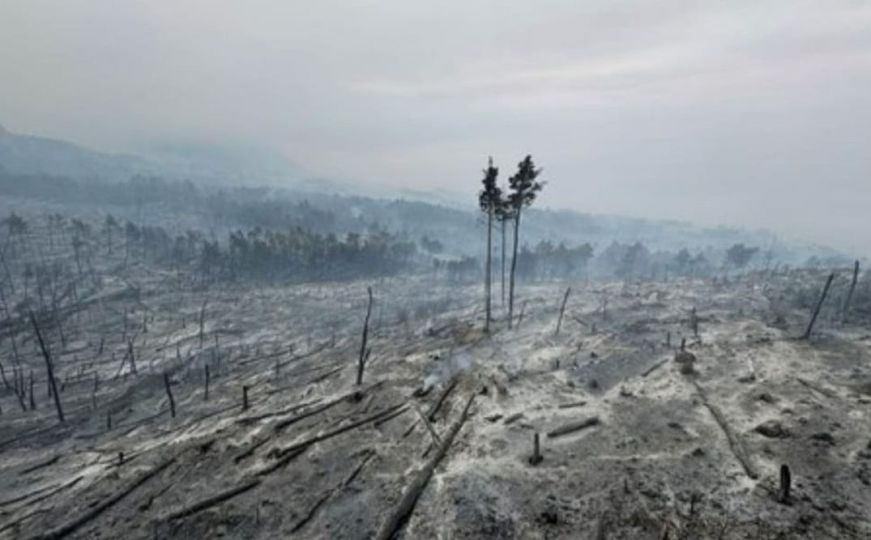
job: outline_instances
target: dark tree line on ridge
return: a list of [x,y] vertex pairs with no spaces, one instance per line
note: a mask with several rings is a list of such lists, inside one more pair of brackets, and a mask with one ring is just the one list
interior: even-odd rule
[[352,232],[341,240],[331,233],[322,235],[299,228],[284,232],[256,228],[245,233],[238,231],[231,233],[226,248],[217,242],[205,242],[200,263],[203,275],[212,279],[228,279],[233,280],[248,279],[272,281],[343,280],[394,275],[407,270],[414,261],[417,250],[415,243],[399,240],[384,231],[364,236]]
[[364,235],[352,233],[340,238],[332,233],[320,234],[297,227],[284,231],[257,228],[233,231],[222,241],[194,229],[173,236],[160,226],[138,225],[130,221],[122,222],[109,213],[98,227],[75,218],[68,219],[59,214],[50,214],[37,222],[12,213],[0,223],[0,230],[5,232],[0,248],[0,293],[14,294],[17,288],[36,293],[42,305],[47,304],[46,295],[56,296],[54,284],[61,276],[71,274],[80,280],[87,280],[96,285],[99,280],[95,267],[98,260],[122,271],[140,263],[162,266],[187,275],[190,283],[201,284],[250,280],[269,281],[297,281],[342,280],[392,275],[408,270],[419,255],[416,244],[382,231],[370,232]]

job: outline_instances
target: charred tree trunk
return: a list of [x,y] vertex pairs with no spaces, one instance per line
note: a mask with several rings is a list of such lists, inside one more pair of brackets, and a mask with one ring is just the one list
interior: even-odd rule
[[779,503],[788,504],[790,499],[791,483],[791,475],[789,467],[785,464],[781,466],[780,473],[780,487],[778,497]]
[[137,375],[137,370],[135,360],[135,356],[133,342],[133,338],[128,341],[128,353],[130,361],[132,374]]
[[97,408],[97,397],[96,397],[99,387],[99,377],[96,371],[94,373],[94,383],[92,393],[92,405],[95,412]]
[[359,356],[356,383],[358,385],[362,385],[365,366],[370,351],[367,347],[369,322],[370,320],[373,301],[373,295],[371,287],[367,287],[368,299],[367,311],[364,322],[364,326],[360,351]]
[[487,229],[487,248],[485,268],[485,332],[489,333],[491,317],[491,293],[492,271],[492,229],[493,211],[492,207],[488,210]]
[[834,278],[834,273],[831,273],[828,277],[819,299],[814,310],[808,326],[801,339],[809,339],[815,323],[818,317],[820,311],[828,293],[830,287]]
[[31,410],[35,410],[37,408],[35,399],[34,388],[34,382],[33,371],[31,370],[29,374],[29,392],[30,406]]
[[210,372],[208,364],[207,363],[204,367],[204,401],[208,401],[209,397]]
[[47,379],[48,378],[55,404],[59,421],[62,423],[65,421],[61,403],[54,376],[52,361],[50,354],[45,344],[34,314],[31,311],[30,317],[37,339],[46,364]]
[[0,364],[0,376],[2,376],[2,380],[4,385],[7,390],[12,388],[11,387],[6,377],[5,370],[1,362]]
[[204,343],[204,320],[205,312],[207,304],[207,300],[204,301],[200,311],[199,322],[199,340],[200,348],[202,348]]
[[171,417],[175,418],[176,414],[176,410],[175,403],[171,389],[170,379],[168,373],[164,372],[163,376],[165,388],[167,395],[170,407]]
[[540,436],[538,432],[535,432],[533,439],[533,452],[531,456],[528,460],[529,464],[534,466],[537,465],[543,461],[543,458],[540,452]]
[[851,302],[858,280],[860,265],[859,261],[857,259],[854,264],[853,274],[851,284],[846,297],[843,305],[841,314],[842,322],[846,322]]
[[565,292],[561,305],[560,311],[556,328],[554,336],[558,336],[560,331],[566,305],[568,299],[571,291],[571,287],[568,287]]
[[698,318],[697,311],[694,306],[691,311],[691,316],[690,320],[691,328],[695,337],[698,337],[699,327],[698,322],[699,324]]
[[517,324],[517,328],[521,324],[524,316],[526,304],[526,300],[521,306],[521,309],[519,314]]
[[27,411],[27,406],[25,400],[26,396],[23,383],[23,377],[22,372],[23,368],[15,368],[14,375],[14,379],[15,387],[14,391],[18,399],[20,405],[23,411]]

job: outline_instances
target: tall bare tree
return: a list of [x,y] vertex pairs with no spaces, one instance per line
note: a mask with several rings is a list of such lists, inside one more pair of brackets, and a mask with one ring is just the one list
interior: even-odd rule
[[513,248],[509,282],[509,329],[513,324],[513,308],[519,237],[519,230],[521,221],[522,209],[532,204],[544,184],[537,181],[542,169],[536,169],[531,156],[527,155],[518,165],[518,171],[509,180],[510,193],[508,197],[508,203],[511,208],[514,228],[513,235]]
[[513,220],[513,212],[509,200],[502,196],[496,217],[500,223],[501,231],[501,300],[503,309],[505,304],[506,260],[506,245],[507,247],[506,234],[507,224]]
[[502,205],[501,189],[497,186],[498,168],[494,166],[492,157],[489,157],[488,166],[484,171],[483,188],[479,194],[479,202],[481,210],[487,215],[487,247],[485,273],[485,332],[489,332],[491,317],[492,259],[492,236],[493,222]]

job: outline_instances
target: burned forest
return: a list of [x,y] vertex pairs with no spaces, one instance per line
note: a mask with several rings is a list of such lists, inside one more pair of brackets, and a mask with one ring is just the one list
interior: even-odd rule
[[774,540],[871,539],[871,216],[871,3],[844,0],[698,2],[465,0],[461,2],[251,0],[6,1],[0,9],[0,540],[76,539],[588,540]]
[[[464,214],[480,245],[490,244],[490,263],[441,242],[447,235],[439,219],[416,218],[405,226],[341,230],[341,205],[234,197],[191,185],[152,180],[148,202],[126,194],[113,201],[62,203],[50,192],[25,195],[8,190],[2,227],[2,318],[0,409],[3,495],[0,534],[12,538],[327,537],[331,538],[514,537],[678,538],[861,537],[869,532],[871,445],[864,411],[871,407],[871,287],[859,262],[837,259],[785,262],[789,249],[764,256],[748,244],[695,252],[613,242],[599,249],[525,242],[513,221],[504,266],[494,207],[523,196],[524,186],[497,188],[498,170],[490,163],[481,202],[489,234],[472,211]],[[277,219],[308,220],[275,228],[261,223],[263,206]],[[90,183],[53,178],[69,191],[95,189]],[[430,227],[420,241],[413,241],[412,225]],[[535,166],[525,160],[516,174],[527,175]],[[427,206],[432,214],[454,211]]]

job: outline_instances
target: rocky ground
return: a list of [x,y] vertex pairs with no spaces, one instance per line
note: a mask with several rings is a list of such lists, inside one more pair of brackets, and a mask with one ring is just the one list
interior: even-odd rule
[[[396,534],[402,538],[812,538],[867,538],[871,533],[871,329],[861,321],[842,323],[822,316],[810,340],[800,340],[810,313],[775,301],[800,282],[822,285],[825,275],[810,272],[718,283],[695,281],[631,284],[575,284],[558,335],[556,331],[564,289],[556,285],[521,287],[513,330],[498,300],[492,334],[482,332],[481,287],[430,283],[426,277],[352,283],[198,292],[174,292],[163,276],[142,269],[133,288],[128,281],[108,284],[98,297],[81,299],[86,309],[67,315],[65,342],[49,334],[65,421],[60,423],[47,388],[44,361],[29,326],[16,327],[22,374],[33,372],[35,410],[4,386],[0,392],[0,538],[366,538]],[[362,386],[355,383],[369,285],[375,296]],[[13,368],[9,339],[3,339],[0,354],[10,386]],[[785,501],[778,494],[782,464],[789,466],[792,488]],[[682,339],[694,360],[690,371],[678,351]],[[532,459],[534,434],[540,434],[541,459]]]

